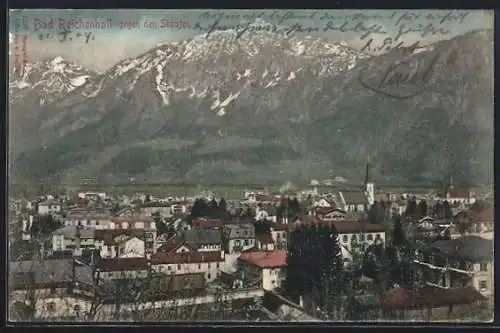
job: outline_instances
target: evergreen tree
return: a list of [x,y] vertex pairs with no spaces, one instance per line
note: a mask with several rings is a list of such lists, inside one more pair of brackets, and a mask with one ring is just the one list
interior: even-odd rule
[[444,207],[441,201],[437,201],[433,209],[433,211],[434,217],[440,219],[444,217]]
[[447,219],[451,219],[453,217],[453,213],[449,202],[446,199],[443,204],[443,218]]
[[407,241],[406,240],[405,234],[402,226],[401,217],[395,215],[392,233],[392,245],[396,247],[400,248],[406,245]]
[[375,201],[368,211],[368,222],[375,224],[381,223],[384,221],[385,217],[385,209],[383,205],[377,201]]
[[219,209],[220,212],[222,213],[226,213],[227,211],[227,204],[224,198],[221,198],[218,205]]
[[428,206],[425,200],[421,200],[418,206],[418,210],[419,214],[420,217],[424,217],[428,215]]
[[209,203],[208,206],[208,212],[207,216],[215,218],[218,217],[219,211],[219,207],[217,202],[214,197]]

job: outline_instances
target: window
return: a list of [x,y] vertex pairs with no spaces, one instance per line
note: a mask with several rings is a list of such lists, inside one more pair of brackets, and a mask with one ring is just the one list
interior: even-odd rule
[[271,283],[274,284],[277,282],[274,280],[272,280]]
[[208,263],[208,269],[211,269],[211,263]]
[[483,291],[487,289],[487,281],[485,280],[481,280],[483,281],[479,281],[479,287],[480,291]]
[[343,237],[343,242],[346,243],[348,242],[348,237],[349,236],[345,235]]
[[280,233],[277,233],[277,239],[280,239],[281,235]]
[[90,226],[91,222],[90,220],[87,220],[86,224],[88,225],[86,226]]
[[79,225],[77,226],[79,226],[83,225],[82,224],[81,220],[80,222],[79,220],[77,224]]
[[247,246],[249,245],[249,242],[246,238],[244,241],[244,245]]
[[370,241],[374,240],[373,239],[373,235],[372,234],[368,234],[367,236],[367,240]]
[[241,245],[241,241],[240,240],[236,240],[235,242],[235,246],[240,246]]
[[218,269],[220,268],[220,264],[218,262],[216,265],[217,270]]
[[209,272],[207,275],[207,279],[211,279],[211,275]]
[[56,288],[50,288],[50,294],[53,295],[56,293]]
[[198,269],[201,269],[201,264],[198,264]]
[[357,238],[355,234],[353,236],[352,234],[351,242],[356,242],[357,240]]
[[96,221],[96,226],[99,226],[100,225],[99,221]]
[[79,315],[80,309],[80,305],[76,304],[75,306],[74,304],[74,311],[76,316],[78,317]]
[[363,234],[360,235],[360,240],[363,241],[365,240],[365,235]]
[[483,272],[488,270],[488,264],[486,263],[480,263],[480,271],[484,271]]
[[181,264],[177,264],[177,269],[180,270],[181,270]]
[[54,302],[49,302],[48,304],[47,302],[47,307],[48,311],[53,312],[57,311],[56,310],[56,303]]
[[171,266],[168,265],[167,268],[168,272],[169,271],[171,270]]

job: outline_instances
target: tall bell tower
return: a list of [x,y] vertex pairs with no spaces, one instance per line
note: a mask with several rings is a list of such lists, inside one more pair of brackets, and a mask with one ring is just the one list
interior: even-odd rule
[[370,206],[374,203],[375,200],[374,185],[371,178],[371,166],[370,162],[367,162],[366,166],[365,183],[365,188],[364,188],[367,199]]

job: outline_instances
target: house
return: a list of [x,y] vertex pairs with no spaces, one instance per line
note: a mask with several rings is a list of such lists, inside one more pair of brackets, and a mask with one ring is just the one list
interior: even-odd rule
[[171,275],[189,274],[198,273],[204,273],[206,281],[210,282],[217,278],[220,272],[222,263],[225,262],[221,251],[199,252],[189,251],[191,252],[173,252],[167,253],[157,252],[151,256],[151,266],[154,271]]
[[52,250],[55,252],[60,252],[69,250],[72,251],[73,255],[77,256],[81,255],[82,251],[89,249],[95,249],[95,228],[86,227],[78,226],[65,226],[53,232],[52,237]]
[[111,217],[109,213],[98,212],[86,210],[73,210],[66,215],[63,219],[64,226],[72,226],[74,227],[79,226],[92,227],[96,229],[110,229],[115,226],[112,224]]
[[61,204],[58,202],[54,200],[48,200],[37,204],[37,210],[39,215],[43,215],[56,214],[60,212],[61,212]]
[[465,206],[473,205],[476,201],[476,196],[474,192],[467,188],[455,188],[453,184],[453,180],[450,175],[447,185],[444,190],[438,193],[438,198],[449,201],[453,207],[458,205]]
[[437,286],[441,288],[465,287],[470,286],[475,288],[480,291],[483,296],[490,298],[494,295],[493,241],[476,236],[466,236],[449,240],[440,240],[423,246],[417,251],[416,258],[413,262],[419,271],[419,275],[428,285]]
[[178,234],[173,236],[168,239],[157,248],[157,252],[160,253],[188,252],[191,250],[186,246],[185,245],[185,241],[183,236]]
[[111,222],[108,229],[129,229],[127,228],[136,229],[143,229],[156,230],[156,224],[152,216],[119,216],[111,218]]
[[227,224],[223,226],[223,234],[222,234],[225,252],[229,253],[227,254],[239,253],[254,246],[255,244],[255,228],[253,224],[249,223],[240,223],[236,224]]
[[365,193],[361,190],[344,190],[339,192],[339,197],[340,195],[342,209],[347,212],[362,211],[367,211],[370,205]]
[[144,257],[149,253],[153,253],[157,250],[152,243],[146,242],[147,234],[151,232],[143,229],[130,229],[128,230],[112,229],[106,230],[96,230],[95,235],[95,248],[98,249],[102,258],[131,257]]
[[255,245],[257,249],[268,251],[272,251],[275,250],[275,242],[270,232],[267,234],[257,235],[256,238],[256,245]]
[[271,224],[270,229],[271,236],[274,242],[274,248],[277,250],[285,250],[287,249],[288,237],[289,232],[290,232],[295,228],[295,224],[281,224],[273,223],[275,224]]
[[243,276],[260,276],[261,280],[261,287],[265,290],[273,290],[281,287],[286,277],[286,265],[287,251],[253,251],[251,252],[242,253],[238,260],[240,270],[244,272]]
[[369,247],[373,245],[384,245],[386,242],[386,233],[383,226],[379,224],[373,224],[362,221],[351,221],[347,220],[343,221],[322,221],[312,216],[305,216],[303,224],[308,225],[324,225],[328,226],[332,225],[336,228],[338,235],[338,239],[341,247],[342,255],[346,264],[351,261],[354,253],[359,252],[363,252]]
[[255,220],[260,221],[267,221],[276,222],[277,220],[277,209],[275,206],[269,205],[257,205],[256,210]]
[[149,266],[149,262],[147,258],[143,257],[137,257],[135,258],[121,258],[103,259],[99,260],[96,269],[97,275],[100,280],[123,279],[129,279],[144,278],[148,276]]
[[182,201],[172,202],[170,203],[171,211],[172,215],[176,216],[180,215],[184,215],[188,213],[189,208],[189,204],[187,200],[180,200]]
[[333,207],[317,207],[313,209],[312,214],[313,215],[324,221],[334,221],[345,220],[347,212],[337,208]]
[[101,199],[103,200],[107,198],[107,194],[105,192],[97,191],[87,191],[83,192],[79,192],[78,194],[78,198],[83,199],[93,199],[93,200],[97,199]]
[[222,235],[221,230],[203,229],[194,229],[190,230],[186,230],[182,232],[182,236],[184,240],[184,245],[192,251],[221,251],[222,247]]
[[336,203],[332,200],[327,198],[319,198],[319,199],[315,201],[312,203],[312,207],[318,207],[331,208],[336,207]]
[[147,202],[141,204],[137,206],[137,208],[140,214],[146,216],[152,216],[157,213],[159,213],[162,217],[166,217],[167,218],[173,216],[172,209],[171,205],[167,203],[155,202]]
[[9,303],[11,307],[10,318],[14,317],[19,320],[33,320],[23,309],[33,309],[34,320],[73,320],[83,317],[90,309],[94,295],[94,282],[92,268],[76,260],[70,259],[59,259],[55,260],[43,260],[17,261],[9,263],[9,287],[11,291],[9,295]]
[[450,229],[452,238],[457,238],[464,234],[480,236],[480,237],[492,240],[494,236],[494,207],[490,206],[483,209],[475,209],[463,210],[457,213],[453,218],[454,227]]
[[192,221],[191,225],[193,229],[221,229],[223,224],[223,222],[219,219],[209,219],[211,220],[203,219],[197,219]]

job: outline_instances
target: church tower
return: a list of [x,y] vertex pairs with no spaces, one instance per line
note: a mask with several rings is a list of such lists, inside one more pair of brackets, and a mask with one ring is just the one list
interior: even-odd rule
[[371,166],[369,162],[366,164],[365,185],[365,194],[367,198],[368,202],[370,206],[373,205],[374,201],[375,201],[374,184],[372,181],[371,176]]

